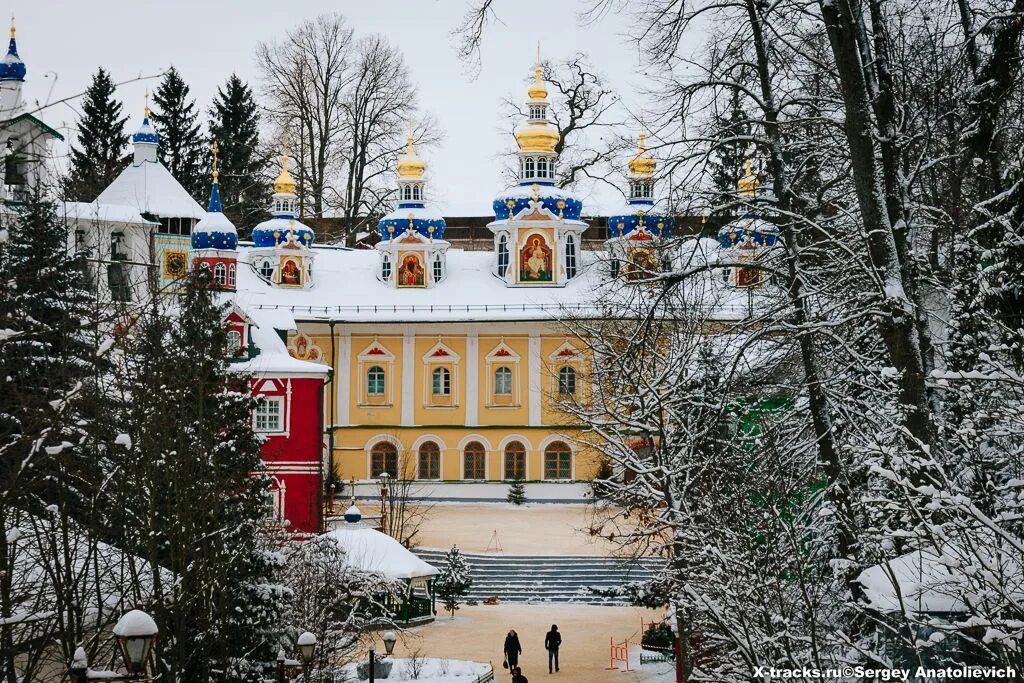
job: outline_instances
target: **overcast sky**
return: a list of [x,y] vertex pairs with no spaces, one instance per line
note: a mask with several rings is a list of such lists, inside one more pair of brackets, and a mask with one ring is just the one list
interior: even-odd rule
[[[508,0],[496,2],[502,23],[493,24],[486,37],[480,74],[472,79],[458,58],[448,33],[466,10],[465,0],[101,0],[7,0],[17,20],[19,51],[29,69],[25,86],[27,101],[54,101],[83,91],[98,65],[110,69],[116,82],[159,73],[173,63],[189,84],[204,114],[215,89],[233,70],[254,86],[258,83],[253,49],[260,40],[273,40],[300,21],[326,11],[341,11],[360,34],[383,33],[402,49],[419,90],[421,105],[436,116],[446,135],[443,144],[426,155],[430,171],[429,195],[445,215],[489,215],[492,198],[501,188],[499,151],[503,149],[498,118],[501,99],[508,94],[523,100],[539,39],[545,59],[557,59],[579,51],[587,52],[595,66],[634,109],[635,89],[642,85],[638,60],[615,17],[581,28],[575,13],[579,4],[570,0]],[[146,87],[153,89],[156,80],[122,85],[120,95],[131,115],[130,130],[138,125]],[[71,139],[80,101],[48,108],[42,117]],[[621,200],[606,190],[584,198],[586,213],[597,213]]]

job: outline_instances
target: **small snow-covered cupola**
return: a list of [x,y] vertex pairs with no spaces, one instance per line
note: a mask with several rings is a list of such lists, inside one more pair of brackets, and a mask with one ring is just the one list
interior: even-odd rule
[[582,202],[570,193],[555,186],[555,172],[558,155],[555,150],[560,138],[558,131],[548,118],[548,92],[542,78],[543,71],[538,48],[538,57],[526,104],[528,112],[527,124],[516,133],[520,163],[519,185],[499,194],[492,203],[496,219],[487,225],[494,235],[495,245],[494,274],[508,286],[564,286],[579,274],[582,248],[582,235],[588,225],[580,219]]
[[215,140],[212,147],[213,157],[212,187],[207,214],[195,227],[191,236],[192,268],[209,268],[212,274],[214,287],[228,291],[234,291],[236,286],[237,272],[237,231],[233,223],[224,215],[219,191],[218,144]]
[[426,205],[424,194],[426,163],[416,155],[413,137],[410,133],[407,140],[406,154],[399,157],[396,167],[399,201],[396,209],[382,218],[377,225],[381,240],[376,246],[380,259],[378,279],[392,288],[427,288],[435,286],[446,277],[446,253],[450,243],[444,240],[445,222],[439,211]]
[[[765,254],[776,246],[779,236],[779,230],[775,225],[755,214],[751,208],[740,218],[727,224],[720,229],[718,235],[719,244],[728,255],[739,261],[757,261],[763,259]],[[745,171],[737,186],[737,194],[748,206],[754,204],[760,193],[760,179],[753,169],[752,161],[748,158],[745,163]],[[760,287],[766,282],[762,269],[751,267],[738,266],[731,268],[729,278],[732,285],[738,287]]]
[[611,262],[612,274],[617,276],[621,268],[627,280],[641,280],[660,271],[662,259],[660,254],[664,240],[672,236],[673,220],[662,207],[657,206],[654,196],[656,161],[647,151],[645,146],[646,134],[640,131],[637,154],[628,162],[628,200],[626,205],[610,215],[608,225],[610,237],[606,242]]
[[254,247],[249,252],[249,262],[260,277],[275,286],[293,288],[310,288],[313,283],[312,268],[315,254],[312,248],[315,237],[314,230],[296,218],[298,199],[296,193],[296,183],[288,171],[289,156],[282,153],[281,160],[282,171],[273,184],[274,189],[270,209],[272,218],[257,225],[252,232]]

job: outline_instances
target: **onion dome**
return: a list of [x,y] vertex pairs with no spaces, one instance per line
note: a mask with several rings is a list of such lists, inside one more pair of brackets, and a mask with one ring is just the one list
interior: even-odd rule
[[16,40],[16,29],[12,17],[9,46],[7,53],[0,62],[0,80],[10,80],[21,81],[25,80],[26,70],[25,64],[18,54]]
[[353,503],[344,513],[344,518],[346,522],[352,524],[359,523],[362,518],[361,510]]
[[412,134],[407,139],[407,153],[399,157],[396,167],[399,201],[396,209],[383,217],[378,224],[378,231],[382,239],[386,241],[394,239],[408,232],[414,232],[430,240],[443,238],[446,225],[442,215],[434,208],[426,205],[424,195],[425,182],[423,178],[427,164],[415,154]]
[[506,220],[528,207],[532,201],[538,201],[545,209],[566,220],[579,220],[582,209],[582,201],[565,191],[550,184],[535,183],[531,185],[521,185],[510,189],[500,195],[493,201],[492,206],[496,220]]
[[272,248],[289,240],[290,236],[294,233],[296,242],[308,248],[312,247],[315,237],[314,230],[296,219],[297,197],[295,193],[296,183],[288,171],[289,156],[283,153],[281,159],[282,171],[272,184],[275,190],[271,202],[270,211],[272,218],[262,222],[255,227],[252,234],[252,239],[255,247],[264,248],[268,247]]
[[542,66],[538,63],[535,68],[534,82],[529,89],[527,105],[530,115],[527,125],[518,131],[515,135],[521,152],[537,152],[553,154],[560,138],[558,131],[551,122],[547,120],[548,92],[542,81]]
[[148,90],[145,94],[146,99],[146,103],[144,107],[144,118],[141,126],[132,137],[132,143],[137,144],[141,143],[155,145],[159,143],[159,136],[155,128],[150,121],[150,110],[148,104],[148,99],[149,95]]
[[217,169],[217,161],[218,145],[214,141],[213,150],[214,162],[213,179],[207,216],[199,221],[194,228],[191,235],[191,245],[194,250],[206,249],[227,250],[236,250],[238,239],[236,227],[223,213],[221,198],[219,192],[219,173]]
[[654,175],[657,165],[656,160],[648,154],[645,145],[646,136],[642,131],[639,136],[638,152],[628,163],[629,175],[629,198],[627,204],[611,214],[608,219],[609,238],[629,237],[641,232],[656,237],[671,237],[675,220],[654,204]]
[[[719,244],[724,248],[735,248],[741,245],[754,246],[761,248],[770,248],[776,245],[779,235],[779,230],[775,225],[750,213],[740,218],[727,224],[720,229],[718,235]],[[738,181],[737,186],[739,196],[749,199],[754,199],[759,195],[760,181],[752,166],[752,161],[748,158],[745,163],[745,169],[744,176]]]

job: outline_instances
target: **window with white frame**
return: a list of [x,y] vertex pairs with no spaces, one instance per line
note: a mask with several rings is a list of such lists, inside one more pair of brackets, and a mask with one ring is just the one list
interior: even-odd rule
[[225,286],[227,281],[226,268],[223,263],[216,263],[214,270],[214,279],[217,285],[221,286]]
[[566,397],[574,396],[576,392],[576,378],[577,374],[575,369],[570,366],[562,366],[558,372],[558,392],[561,396]]
[[440,255],[435,255],[432,266],[433,266],[433,279],[435,283],[440,282],[443,277],[443,263],[442,259]]
[[577,275],[577,256],[575,240],[572,235],[567,235],[565,245],[565,257],[566,275],[567,279],[571,279]]
[[499,237],[497,258],[498,262],[498,275],[501,277],[505,277],[509,268],[510,258],[510,254],[508,246],[508,236],[503,234]]
[[367,372],[367,396],[385,396],[385,370],[380,366],[372,366]]
[[451,395],[451,374],[449,369],[444,367],[433,368],[431,375],[432,379],[432,395],[436,397],[446,397]]
[[227,348],[228,354],[232,356],[240,354],[242,343],[242,336],[240,331],[236,330],[230,330],[227,334]]
[[535,160],[531,157],[526,159],[525,164],[525,178],[530,178],[534,177],[535,171]]
[[272,277],[274,269],[273,262],[269,259],[261,259],[257,265],[258,271],[261,277],[269,281]]
[[228,267],[228,285],[234,287],[236,283],[236,266],[233,264]]
[[542,178],[546,178],[547,176],[548,160],[545,158],[539,158],[537,161],[537,173],[538,177]]
[[513,376],[512,371],[508,366],[501,366],[495,369],[494,378],[494,392],[496,396],[511,396],[513,384],[512,380]]
[[279,397],[269,397],[265,396],[260,398],[256,406],[254,416],[255,431],[260,432],[279,432],[283,431],[283,398]]
[[390,257],[386,254],[382,256],[381,267],[381,276],[382,280],[386,282],[390,280],[391,274],[391,264]]

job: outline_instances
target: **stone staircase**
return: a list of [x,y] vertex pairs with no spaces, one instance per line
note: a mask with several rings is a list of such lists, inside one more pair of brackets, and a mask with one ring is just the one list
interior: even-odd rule
[[[462,553],[469,566],[473,584],[465,599],[469,601],[482,601],[491,596],[497,596],[500,602],[531,603],[569,603],[599,605],[626,605],[624,600],[596,595],[588,588],[609,589],[631,582],[646,580],[663,565],[663,561],[656,558],[646,558],[638,560],[596,556],[523,556]],[[415,554],[435,567],[442,568],[447,550],[415,549]]]

